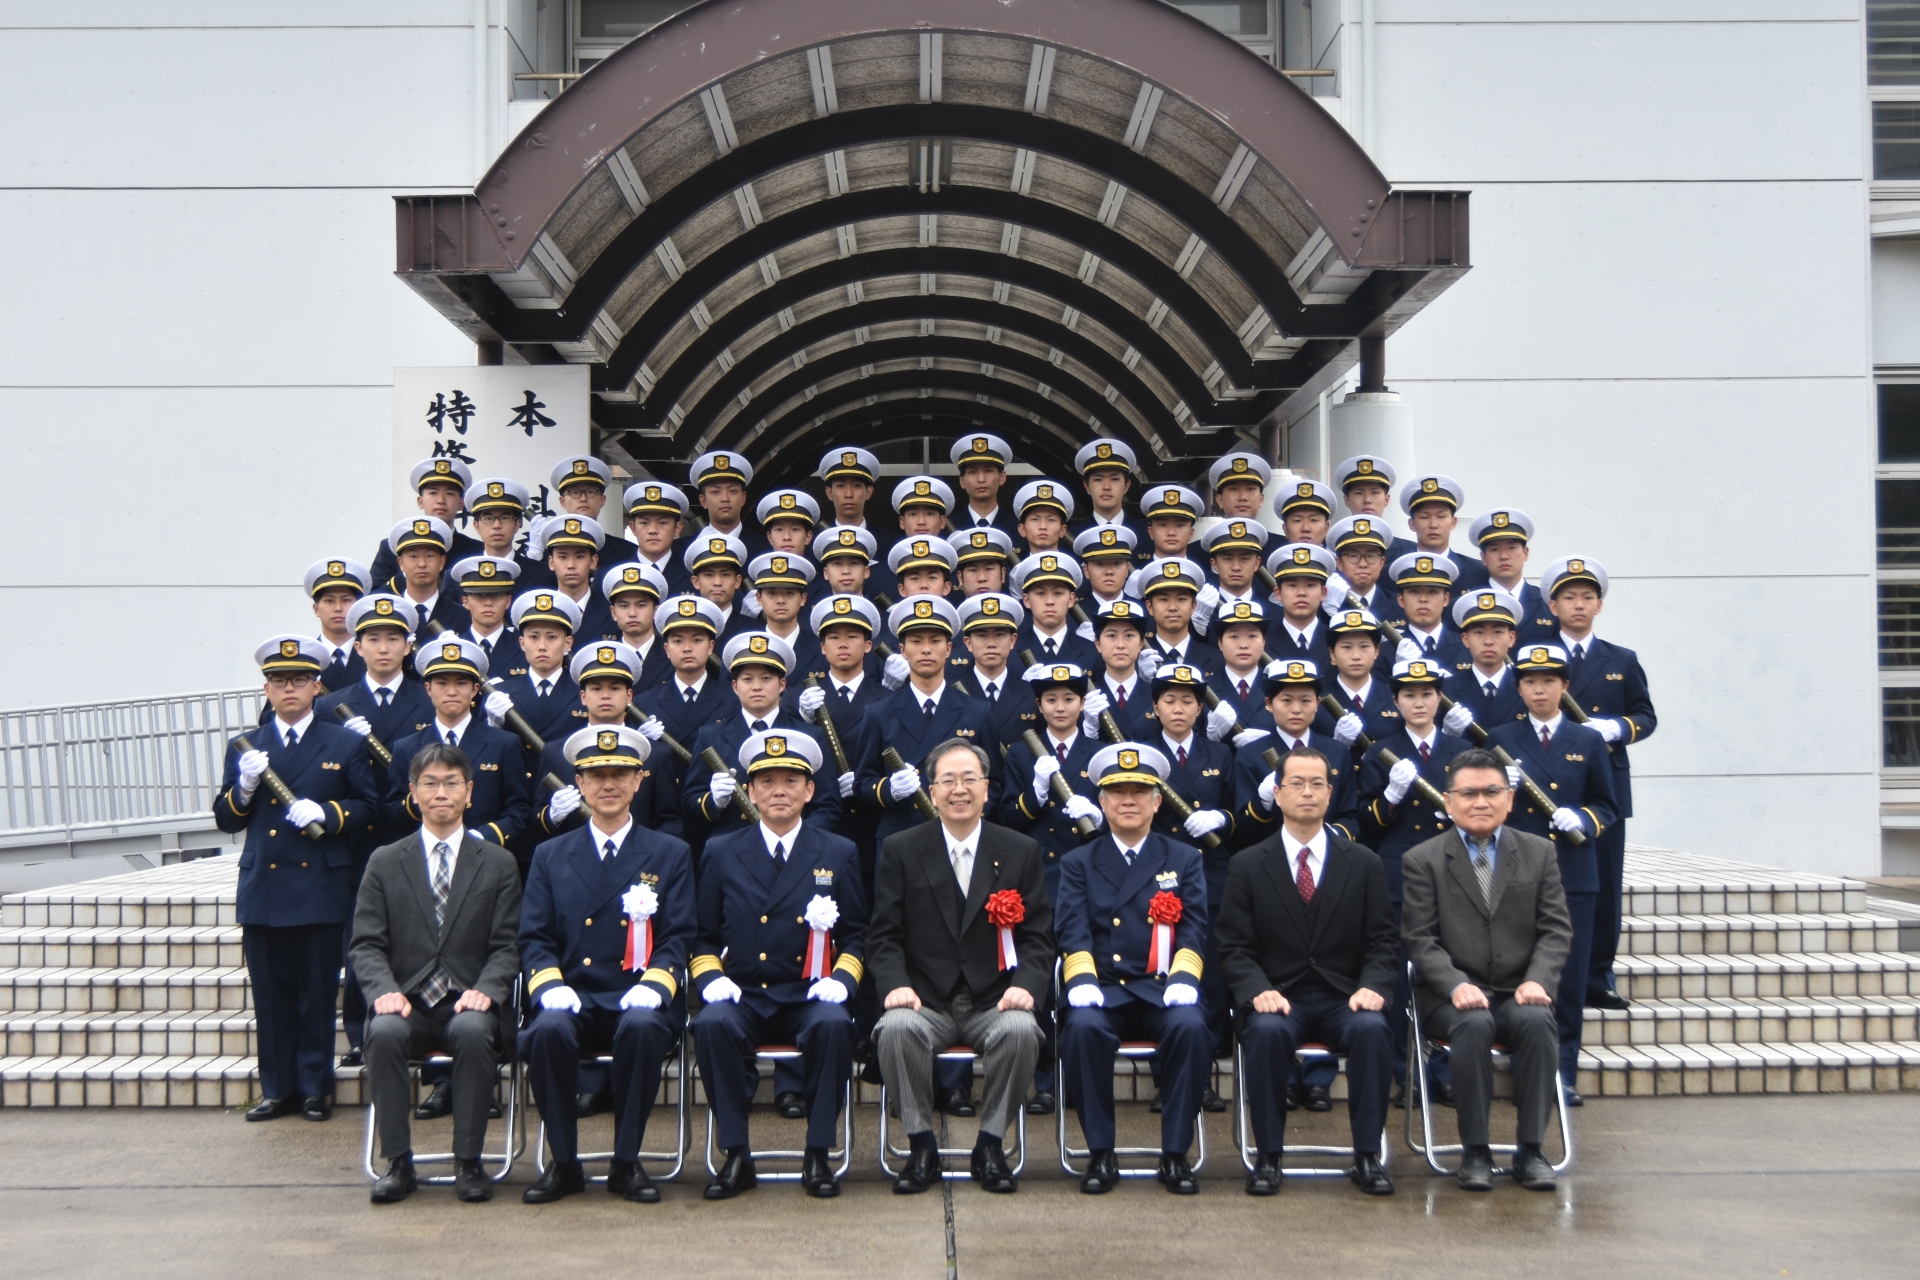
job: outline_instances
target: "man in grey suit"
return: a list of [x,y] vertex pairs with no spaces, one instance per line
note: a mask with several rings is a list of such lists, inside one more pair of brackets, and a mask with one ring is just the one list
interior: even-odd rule
[[1540,1148],[1554,1095],[1560,1041],[1551,1002],[1574,935],[1554,849],[1548,841],[1504,825],[1514,803],[1506,770],[1491,753],[1475,749],[1455,755],[1448,768],[1447,810],[1456,827],[1410,849],[1404,856],[1403,939],[1416,970],[1414,992],[1424,1024],[1449,1041],[1459,1128],[1465,1152],[1457,1178],[1466,1190],[1490,1191],[1493,1172],[1488,1130],[1492,1091],[1491,1048],[1498,1041],[1511,1050],[1518,1119],[1514,1177],[1529,1190],[1552,1190],[1557,1178]]
[[463,1201],[488,1201],[493,1188],[479,1161],[493,1095],[500,1047],[512,1029],[500,1026],[520,967],[517,945],[521,892],[513,855],[465,830],[464,819],[473,784],[471,763],[459,748],[434,743],[417,752],[409,767],[410,791],[423,822],[420,830],[373,852],[358,894],[350,956],[373,1015],[365,1043],[366,1069],[388,1169],[371,1190],[375,1204],[402,1201],[417,1186],[411,1148],[406,1060],[431,1051],[451,1052],[456,1194]]

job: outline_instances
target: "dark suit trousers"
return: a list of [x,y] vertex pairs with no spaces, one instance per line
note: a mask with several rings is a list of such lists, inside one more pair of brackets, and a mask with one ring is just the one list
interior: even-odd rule
[[1567,907],[1573,923],[1573,936],[1557,993],[1553,993],[1560,1042],[1559,1066],[1564,1083],[1569,1090],[1575,1087],[1578,1055],[1581,1047],[1590,953],[1593,943],[1597,893],[1582,890],[1566,892]]
[[665,1056],[672,1050],[679,1030],[675,1009],[671,1005],[658,1009],[606,1009],[586,1007],[577,1014],[543,1008],[519,1036],[519,1048],[527,1067],[534,1098],[546,1127],[547,1139],[556,1162],[578,1160],[576,1101],[582,1055],[612,1054],[611,1083],[615,1113],[614,1159],[635,1161],[660,1083]]
[[1289,997],[1290,1014],[1247,1012],[1241,1039],[1250,1117],[1257,1149],[1264,1153],[1282,1153],[1287,1115],[1285,1086],[1302,1043],[1321,1043],[1346,1057],[1350,1127],[1354,1150],[1364,1154],[1379,1154],[1392,1076],[1392,1039],[1385,1013],[1351,1010],[1347,997],[1331,990],[1311,990]]
[[1623,915],[1624,821],[1617,821],[1595,840],[1600,886],[1594,917],[1593,939],[1587,971],[1585,990],[1590,995],[1603,994],[1614,989],[1613,965],[1616,959]]
[[335,1011],[342,957],[342,929],[338,922],[298,926],[243,926],[243,944],[255,1006],[261,1091],[264,1098],[326,1097],[334,1092]]
[[366,1031],[366,1065],[384,1156],[390,1159],[411,1149],[410,1136],[411,1093],[407,1079],[407,1060],[438,1051],[452,1054],[453,1155],[463,1160],[480,1157],[496,1081],[498,1018],[494,1012],[455,1012],[453,995],[434,1008],[424,1008],[415,994],[410,1015],[375,1015]]
[[1449,1003],[1439,1007],[1426,1020],[1425,1032],[1449,1041],[1459,1131],[1464,1145],[1488,1145],[1492,1086],[1491,1048],[1496,1042],[1509,1047],[1517,1112],[1517,1142],[1537,1145],[1542,1139],[1554,1096],[1558,1034],[1554,1012],[1550,1007],[1520,1005],[1507,993],[1491,996],[1491,1010],[1458,1010]]
[[1131,1000],[1116,1007],[1061,1008],[1060,1069],[1090,1149],[1107,1151],[1116,1145],[1113,1081],[1116,1056],[1122,1041],[1149,1040],[1156,1041],[1162,1111],[1162,1151],[1185,1154],[1191,1147],[1203,1089],[1209,1081],[1213,1044],[1204,1003],[1162,1008],[1143,1001]]
[[768,1044],[792,1044],[801,1051],[799,1088],[808,1116],[806,1146],[833,1148],[837,1121],[851,1071],[854,1021],[846,1005],[811,1000],[781,1007],[764,1017],[742,1003],[719,1001],[706,1005],[692,1021],[698,1064],[717,1121],[718,1145],[725,1150],[750,1146],[748,1110],[759,1081],[758,1068],[751,1056],[757,1047]]

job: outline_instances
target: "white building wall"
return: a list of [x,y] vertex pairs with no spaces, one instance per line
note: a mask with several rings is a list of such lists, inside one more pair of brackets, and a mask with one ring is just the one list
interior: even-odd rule
[[[1854,0],[1697,0],[1689,4],[1375,0],[1374,156],[1396,185],[1471,189],[1473,269],[1389,344],[1388,382],[1415,406],[1421,465],[1455,475],[1473,511],[1512,502],[1539,521],[1533,564],[1584,551],[1607,565],[1614,585],[1599,632],[1640,651],[1661,717],[1657,737],[1634,751],[1636,813],[1628,839],[1807,869],[1870,875],[1879,871],[1874,600],[1873,416],[1863,32]],[[1821,511],[1815,537],[1755,539],[1800,501],[1811,498]]]

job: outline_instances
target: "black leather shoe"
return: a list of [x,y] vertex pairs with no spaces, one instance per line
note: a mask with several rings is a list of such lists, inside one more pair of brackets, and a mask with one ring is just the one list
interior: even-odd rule
[[1119,1181],[1117,1158],[1111,1149],[1093,1151],[1081,1183],[1082,1192],[1088,1194],[1103,1194],[1112,1189]]
[[1564,1096],[1565,1105],[1570,1108],[1583,1107],[1585,1098],[1575,1090],[1567,1089]]
[[260,1102],[245,1112],[244,1118],[249,1122],[256,1122],[272,1120],[291,1114],[300,1109],[299,1104],[292,1098],[263,1098]]
[[1483,1145],[1467,1149],[1456,1177],[1461,1187],[1466,1191],[1485,1192],[1492,1190],[1493,1164],[1490,1150]]
[[858,1069],[858,1077],[863,1082],[877,1087],[882,1084],[884,1080],[877,1057],[868,1060],[860,1065]]
[[918,1194],[929,1189],[940,1181],[940,1173],[937,1147],[930,1145],[915,1149],[895,1181],[893,1189],[896,1194]]
[[1017,1191],[1018,1185],[1007,1162],[1002,1146],[997,1142],[982,1142],[972,1151],[971,1175],[987,1192],[998,1194],[1009,1194]]
[[477,1159],[456,1159],[455,1164],[455,1192],[458,1200],[469,1203],[489,1202],[494,1196],[494,1185],[484,1171],[481,1160]]
[[1303,1106],[1308,1112],[1328,1112],[1333,1107],[1329,1089],[1321,1085],[1309,1085],[1304,1088]]
[[660,1193],[639,1162],[611,1161],[607,1185],[609,1192],[635,1203],[649,1204],[660,1203]]
[[1431,1082],[1428,1088],[1428,1095],[1436,1104],[1451,1108],[1455,1106],[1454,1090],[1451,1082]]
[[722,1200],[732,1198],[745,1190],[754,1188],[757,1184],[757,1177],[754,1163],[745,1148],[736,1148],[729,1151],[719,1171],[706,1186],[703,1196],[709,1200]]
[[1557,1176],[1538,1145],[1523,1145],[1515,1155],[1513,1173],[1516,1183],[1527,1189],[1537,1191],[1554,1191],[1557,1186]]
[[1632,1008],[1632,1002],[1612,991],[1603,991],[1598,993],[1589,993],[1585,999],[1585,1007],[1606,1010],[1624,1011]]
[[1155,1178],[1171,1193],[1184,1196],[1196,1195],[1199,1190],[1199,1184],[1184,1154],[1168,1153],[1163,1152],[1159,1158]]
[[1204,1112],[1211,1113],[1221,1113],[1227,1110],[1227,1102],[1215,1089],[1210,1086],[1202,1090],[1201,1107]]
[[839,1185],[833,1175],[827,1151],[823,1148],[809,1146],[804,1149],[801,1182],[807,1195],[816,1198],[833,1198],[838,1196],[840,1190]]
[[1350,1169],[1348,1175],[1351,1181],[1368,1195],[1387,1196],[1394,1194],[1394,1184],[1382,1166],[1376,1154],[1366,1153],[1357,1156],[1355,1165]]
[[941,1091],[939,1103],[939,1109],[949,1115],[960,1118],[971,1118],[977,1114],[968,1090],[950,1089]]
[[1151,1114],[1162,1114],[1164,1110],[1164,1103],[1160,1094],[1157,1090],[1150,1104],[1149,1110]]
[[1054,1092],[1036,1092],[1034,1097],[1026,1103],[1027,1114],[1037,1116],[1053,1115],[1057,1108],[1057,1100]]
[[1302,1087],[1297,1084],[1289,1084],[1287,1091],[1286,1109],[1290,1112],[1298,1110],[1302,1104]]
[[577,1160],[569,1162],[556,1162],[548,1166],[544,1174],[523,1192],[523,1202],[530,1204],[543,1204],[555,1202],[566,1196],[578,1194],[585,1190],[585,1179],[581,1164]]
[[305,1119],[314,1122],[324,1122],[330,1120],[332,1113],[332,1103],[330,1098],[322,1097],[306,1097],[303,1102],[302,1111]]
[[605,1092],[588,1092],[576,1095],[576,1118],[585,1118],[609,1110],[611,1106],[610,1094]]
[[372,1203],[381,1204],[399,1203],[417,1189],[417,1179],[411,1152],[392,1158],[386,1173],[376,1181],[371,1190],[370,1197]]
[[364,1056],[362,1048],[351,1048],[338,1059],[338,1068],[356,1068],[364,1066]]
[[1405,1110],[1408,1106],[1411,1093],[1405,1084],[1395,1085],[1389,1104],[1395,1109]]
[[444,1081],[434,1085],[428,1096],[417,1105],[414,1112],[415,1119],[424,1121],[437,1119],[449,1116],[451,1109],[451,1092],[450,1083]]
[[1248,1177],[1246,1189],[1248,1195],[1261,1197],[1277,1196],[1280,1192],[1283,1180],[1278,1154],[1262,1153],[1256,1159],[1255,1167]]
[[777,1113],[783,1118],[791,1120],[804,1118],[806,1114],[802,1096],[799,1092],[783,1092],[776,1096],[774,1105]]

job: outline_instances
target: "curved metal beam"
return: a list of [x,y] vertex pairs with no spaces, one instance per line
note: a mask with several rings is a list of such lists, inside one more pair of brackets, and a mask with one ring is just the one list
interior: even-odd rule
[[[1205,406],[1212,398],[1199,374],[1155,328],[1102,292],[1072,276],[1032,261],[984,250],[934,246],[865,251],[784,276],[773,285],[752,294],[714,320],[706,331],[698,335],[664,371],[658,371],[647,403],[672,404],[722,352],[784,308],[852,282],[929,273],[1006,282],[1053,299],[1097,321],[1141,353],[1190,406]],[[1023,315],[1046,319],[1025,310]]]
[[[1019,440],[1018,460],[1038,466],[1044,475],[1072,481],[1072,458],[1078,446],[1059,439],[1052,431],[1036,433],[1029,419],[997,406],[934,397],[930,400],[896,400],[848,409],[775,444],[756,462],[756,475],[775,485],[791,485],[812,475],[812,460],[841,441],[870,448],[876,444],[927,436],[958,439],[976,425]],[[793,456],[793,466],[808,468],[802,476],[789,476],[784,470],[788,456]]]

